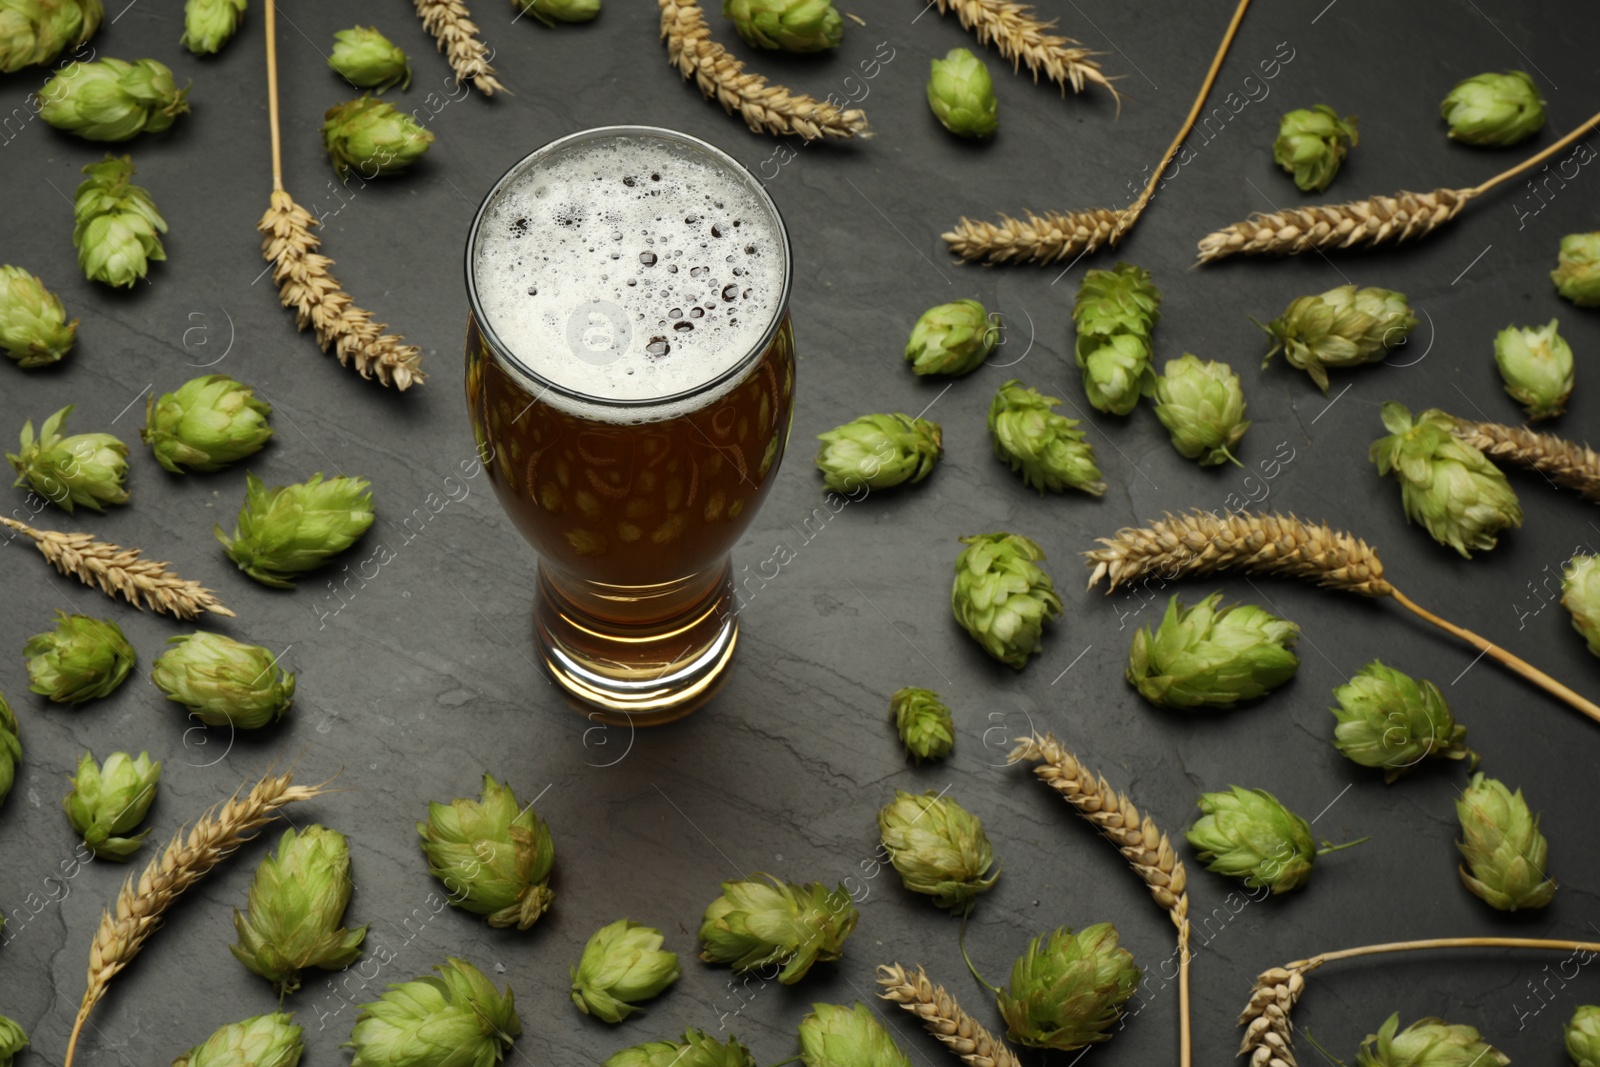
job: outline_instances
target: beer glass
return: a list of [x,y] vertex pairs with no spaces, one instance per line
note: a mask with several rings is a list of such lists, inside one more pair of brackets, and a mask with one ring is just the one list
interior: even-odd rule
[[478,451],[504,509],[539,556],[533,616],[536,647],[548,674],[592,719],[652,724],[684,716],[714,694],[734,654],[739,627],[728,552],[756,513],[778,470],[790,429],[794,382],[793,340],[789,321],[790,247],[780,214],[758,181],[727,154],[700,140],[661,128],[618,126],[584,131],[550,142],[512,167],[489,192],[473,224],[465,256],[470,313],[466,351],[467,395]]

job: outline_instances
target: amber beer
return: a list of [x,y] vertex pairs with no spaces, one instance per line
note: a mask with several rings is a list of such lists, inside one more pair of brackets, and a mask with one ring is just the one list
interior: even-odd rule
[[645,127],[615,127],[581,132],[548,144],[512,167],[489,193],[474,223],[466,252],[470,312],[466,353],[469,408],[479,451],[506,512],[540,555],[534,614],[535,642],[550,676],[594,718],[643,724],[678,718],[709,698],[725,675],[738,634],[728,554],[762,502],[782,458],[790,426],[794,381],[793,341],[787,312],[790,278],[788,239],[779,212],[756,180],[725,153],[687,135]]

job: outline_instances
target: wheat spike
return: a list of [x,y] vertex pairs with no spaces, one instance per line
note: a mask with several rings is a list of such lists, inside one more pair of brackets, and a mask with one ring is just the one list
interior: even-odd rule
[[1284,967],[1275,967],[1259,975],[1253,987],[1249,1002],[1237,1022],[1246,1029],[1237,1055],[1248,1057],[1250,1067],[1298,1067],[1292,1049],[1293,1029],[1290,1013],[1305,989],[1304,960]]
[[1509,461],[1543,474],[1555,485],[1574,490],[1593,502],[1600,503],[1600,454],[1587,446],[1569,441],[1552,434],[1540,433],[1527,428],[1458,419],[1454,431],[1457,437],[1493,458]]
[[920,967],[911,975],[898,963],[878,966],[876,982],[886,990],[879,996],[896,1004],[919,1019],[925,1029],[959,1057],[969,1067],[1020,1067],[1020,1062],[1009,1047],[969,1016],[943,987],[932,983]]
[[685,79],[692,79],[707,98],[716,100],[729,115],[737,114],[753,132],[784,136],[797,135],[808,141],[824,138],[870,137],[865,113],[858,109],[842,110],[834,105],[769,83],[765,77],[744,71],[744,64],[711,38],[711,30],[697,0],[658,0],[661,15],[660,36],[667,42],[669,61]]
[[1311,206],[1255,215],[1204,237],[1199,243],[1198,263],[1209,263],[1235,254],[1292,255],[1309,251],[1375,246],[1421,238],[1455,217],[1478,192],[1473,189],[1440,189],[1427,193],[1404,192],[1345,203]]
[[1075,93],[1082,93],[1087,83],[1097,85],[1109,91],[1120,106],[1120,99],[1111,81],[1092,58],[1096,54],[1079,46],[1079,41],[1049,32],[1056,27],[1056,20],[1045,21],[1037,17],[1032,6],[1005,0],[933,0],[941,14],[954,13],[963,27],[974,34],[982,44],[991,45],[1018,70],[1025,64],[1037,84],[1040,74],[1061,87],[1063,95],[1068,87]]
[[1048,264],[1072,258],[1097,250],[1108,242],[1120,219],[1122,212],[1106,209],[1067,214],[1048,212],[1042,216],[1027,211],[1025,220],[1002,214],[998,222],[976,221],[963,216],[953,230],[942,235],[951,251],[965,260],[995,265],[1027,263]]
[[435,38],[438,50],[444,53],[459,82],[469,82],[487,97],[498,91],[508,91],[494,76],[494,69],[488,62],[488,49],[478,37],[478,27],[471,19],[467,5],[459,0],[414,0],[415,7],[427,32]]

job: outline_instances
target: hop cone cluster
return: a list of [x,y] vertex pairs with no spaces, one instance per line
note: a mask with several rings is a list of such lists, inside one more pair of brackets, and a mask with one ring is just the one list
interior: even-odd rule
[[601,9],[601,0],[513,0],[513,4],[523,12],[532,15],[547,26],[554,27],[557,22],[574,23],[587,22],[597,17]]
[[193,54],[199,56],[217,53],[236,33],[246,7],[247,0],[185,0],[185,31],[180,43]]
[[938,759],[948,755],[954,747],[954,726],[951,711],[934,692],[923,688],[907,687],[897,690],[891,697],[891,716],[895,723],[897,732],[908,755],[919,763],[925,759]]
[[140,435],[166,470],[176,473],[188,471],[213,472],[258,452],[271,438],[273,431],[266,421],[273,408],[256,396],[253,388],[222,374],[201,376],[184,383],[176,392],[151,397],[147,403],[146,424]]
[[956,135],[968,138],[985,138],[994,134],[998,125],[998,104],[990,74],[985,64],[968,49],[959,47],[950,50],[944,58],[931,61],[926,96],[933,114],[944,128]]
[[240,729],[257,729],[278,721],[291,705],[295,687],[295,675],[277,668],[277,656],[264,647],[242,643],[223,635],[202,631],[168,638],[168,650],[156,659],[151,669],[151,682],[172,701],[182,704],[203,723],[214,726],[230,725]]
[[999,878],[999,870],[989,873],[995,862],[992,847],[979,819],[945,794],[930,792],[918,796],[897,789],[895,799],[878,812],[881,841],[907,890],[933,897],[935,905],[955,913],[968,910],[978,895],[990,889]]
[[69,615],[57,610],[57,629],[33,635],[24,647],[32,691],[58,703],[77,704],[107,696],[123,683],[135,661],[135,652],[116,622],[79,615]]
[[272,1013],[257,1016],[221,1027],[206,1040],[173,1061],[172,1067],[296,1067],[303,1052],[302,1027],[293,1023],[290,1014]]
[[1161,297],[1147,270],[1128,263],[1120,263],[1110,270],[1087,270],[1075,300],[1073,315],[1076,326],[1075,360],[1081,371],[1088,400],[1098,411],[1120,415],[1131,413],[1141,396],[1153,395],[1155,388],[1151,334],[1160,314]]
[[1168,431],[1174,447],[1180,454],[1205,466],[1238,461],[1232,451],[1252,423],[1244,417],[1245,403],[1239,377],[1227,365],[1217,361],[1203,361],[1186,352],[1180,359],[1166,362],[1164,375],[1155,381],[1155,415]]
[[986,360],[998,343],[999,329],[984,306],[978,300],[967,298],[932,307],[923,313],[913,327],[905,349],[905,357],[917,375],[964,375],[974,370]]
[[1186,838],[1208,870],[1243,881],[1252,888],[1268,887],[1276,895],[1299,887],[1309,880],[1317,850],[1307,821],[1286,809],[1269,791],[1231,786],[1228,792],[1202,793],[1197,802],[1203,814],[1186,832]]
[[275,855],[268,855],[257,868],[248,895],[248,915],[235,909],[233,919],[239,942],[229,949],[246,968],[271,982],[279,997],[299,990],[301,970],[311,967],[337,971],[358,959],[368,926],[349,929],[340,927],[352,892],[348,844],[343,834],[316,824],[299,831],[292,828],[282,834]]
[[1368,455],[1381,474],[1393,474],[1400,486],[1407,521],[1421,523],[1438,543],[1452,547],[1464,557],[1470,557],[1470,550],[1489,550],[1496,546],[1499,533],[1509,527],[1521,527],[1523,517],[1517,498],[1504,474],[1475,447],[1454,436],[1455,419],[1441,410],[1430,409],[1415,416],[1400,403],[1391,401],[1382,406],[1382,421],[1391,434],[1372,443]]
[[664,939],[661,931],[627,919],[621,919],[604,926],[589,938],[577,965],[568,969],[572,983],[569,997],[579,1010],[610,1023],[619,1023],[637,1010],[637,1003],[658,996],[680,977],[679,959],[676,953],[661,949]]
[[758,1067],[757,1062],[747,1049],[731,1035],[724,1044],[704,1032],[691,1028],[686,1031],[682,1041],[660,1041],[648,1042],[619,1051],[604,1061],[603,1067]]
[[1564,1027],[1565,1047],[1575,1067],[1600,1067],[1600,1005],[1580,1005]]
[[1402,344],[1418,322],[1402,293],[1375,287],[1359,288],[1350,283],[1319,294],[1294,299],[1283,315],[1262,327],[1276,342],[1263,360],[1263,367],[1281,350],[1290,365],[1307,372],[1325,394],[1329,387],[1327,369],[1357,366],[1382,360],[1389,350]]
[[423,156],[435,139],[435,134],[420,125],[409,113],[398,111],[392,104],[369,95],[335,106],[326,111],[322,132],[324,146],[341,179],[345,179],[353,168],[361,178],[401,173]]
[[867,1006],[857,1001],[852,1007],[823,1003],[815,1003],[799,1025],[800,1061],[807,1067],[911,1067],[911,1062]]
[[32,369],[56,363],[66,356],[75,342],[78,319],[67,320],[65,309],[59,297],[44,286],[42,280],[20,267],[5,265],[0,267],[0,350],[24,369]]
[[160,761],[152,762],[145,752],[134,758],[123,752],[115,752],[100,765],[87,750],[81,759],[76,773],[71,779],[73,787],[63,800],[63,805],[72,826],[97,857],[125,861],[139,848],[150,829],[131,834],[143,819],[154,799],[161,770]]
[[915,484],[928,476],[942,455],[942,431],[938,423],[897,413],[865,415],[819,435],[820,446],[815,461],[829,490],[850,493],[863,485],[871,489],[884,489],[909,482]]
[[130,287],[147,276],[149,264],[167,259],[160,237],[168,230],[148,191],[130,182],[135,170],[129,156],[115,157],[108,154],[102,162],[86,165],[82,172],[90,176],[75,190],[73,240],[80,268],[88,279],[116,287]]
[[364,1005],[346,1047],[354,1050],[351,1067],[496,1067],[522,1030],[510,988],[499,994],[490,979],[466,960],[452,958],[434,968],[440,977],[424,977],[391,986],[377,1001]]
[[1022,475],[1025,484],[1037,489],[1042,496],[1045,491],[1062,492],[1072,487],[1099,497],[1108,487],[1097,464],[1093,446],[1086,441],[1077,421],[1051,411],[1063,402],[1058,398],[1044,396],[1015,378],[1001,385],[990,405],[988,423],[995,454]]
[[0,0],[0,73],[11,73],[28,66],[50,63],[64,48],[81,46],[96,32],[104,17],[103,0]]
[[1581,308],[1600,306],[1600,231],[1585,233],[1575,233],[1564,236],[1560,243],[1557,268],[1549,274],[1559,295]]
[[427,820],[415,824],[431,873],[449,889],[451,904],[485,917],[490,926],[527,930],[548,910],[556,895],[547,887],[554,861],[553,840],[546,825],[532,807],[521,806],[510,788],[485,773],[480,801],[457,797],[447,805],[430,802]]
[[1478,146],[1509,146],[1532,136],[1543,127],[1545,120],[1544,103],[1530,75],[1523,71],[1509,71],[1504,73],[1484,73],[1466,79],[1454,86],[1441,104],[1441,115],[1448,125],[1448,134],[1452,139]]
[[22,760],[22,749],[19,733],[19,725],[14,713],[4,696],[0,693],[0,804],[3,804],[14,783],[16,767]]
[[1459,871],[1466,888],[1492,906],[1503,911],[1543,907],[1552,899],[1558,885],[1545,875],[1548,843],[1538,828],[1539,817],[1530,811],[1520,789],[1514,793],[1502,783],[1478,773],[1458,799],[1456,807],[1464,839],[1456,843],[1465,860]]
[[1563,571],[1562,590],[1562,602],[1571,616],[1574,629],[1584,638],[1591,653],[1600,657],[1600,555],[1578,555],[1569,560]]
[[1574,385],[1574,360],[1571,348],[1558,332],[1558,320],[1552,319],[1545,327],[1520,327],[1508,326],[1495,337],[1495,357],[1507,393],[1522,405],[1529,421],[1538,421],[1562,414]]
[[950,605],[956,620],[990,656],[1021,671],[1031,656],[1041,650],[1043,625],[1061,616],[1064,607],[1049,575],[1035,563],[1045,557],[1036,542],[1022,535],[998,532],[961,538],[965,547],[956,560]]
[[1130,953],[1119,947],[1117,930],[1108,922],[1086,927],[1076,934],[1065,928],[1035,938],[1014,965],[1008,986],[997,995],[998,1007],[1007,1024],[1009,1037],[1025,1046],[1068,1051],[1109,1040],[1126,1004],[1143,978]]
[[127,472],[127,447],[115,435],[94,433],[63,436],[60,432],[76,405],[68,405],[46,419],[35,439],[32,421],[26,421],[21,432],[19,451],[6,456],[18,474],[15,486],[25,486],[71,513],[80,505],[99,512],[106,504],[119,505],[127,502],[129,495],[122,485]]
[[1511,1059],[1483,1040],[1479,1032],[1471,1026],[1449,1024],[1438,1018],[1419,1019],[1402,1030],[1398,1030],[1399,1015],[1395,1013],[1390,1016],[1377,1033],[1365,1038],[1357,1055],[1357,1067],[1506,1067]]
[[213,533],[240,570],[263,584],[277,588],[293,588],[292,578],[321,566],[326,560],[350,547],[370,526],[374,519],[372,494],[365,479],[341,476],[324,481],[320,472],[304,483],[268,488],[252,473],[247,474],[247,494],[231,539],[216,525]]
[[0,1067],[10,1067],[14,1058],[29,1045],[27,1034],[19,1024],[7,1017],[0,1015]]
[[1333,692],[1339,706],[1331,709],[1337,721],[1334,744],[1342,754],[1359,765],[1385,770],[1385,782],[1393,782],[1426,758],[1462,759],[1474,755],[1465,745],[1466,728],[1457,723],[1442,693],[1431,681],[1418,681],[1375,659]]
[[189,112],[188,88],[177,88],[171,68],[151,58],[129,62],[112,57],[88,62],[71,62],[40,89],[39,117],[54,128],[94,141],[117,142],[130,139],[143,132],[158,133],[168,129],[179,115]]
[[701,959],[710,963],[729,963],[738,974],[769,963],[783,964],[777,981],[788,986],[799,981],[816,962],[832,962],[842,957],[844,944],[860,917],[843,885],[830,892],[820,883],[799,884],[783,882],[769,875],[759,874],[766,882],[751,879],[723,882],[721,895],[706,908],[698,935],[702,943]]
[[1310,192],[1324,190],[1332,183],[1352,146],[1360,143],[1355,116],[1340,117],[1331,106],[1319,104],[1310,109],[1296,109],[1283,114],[1273,149],[1274,160],[1280,168],[1289,173],[1300,190]]
[[1222,596],[1219,592],[1188,608],[1182,607],[1176,595],[1171,598],[1164,617],[1153,633],[1148,625],[1134,635],[1126,676],[1144,698],[1159,706],[1175,708],[1229,708],[1241,701],[1258,698],[1292,679],[1300,662],[1292,650],[1300,634],[1297,624],[1276,617],[1256,606],[1244,604],[1218,608]]
[[328,60],[330,68],[355,86],[379,93],[397,85],[403,90],[410,88],[411,74],[407,54],[374,27],[363,27],[358,25],[335,33],[333,48]]
[[723,14],[732,21],[740,37],[752,47],[801,53],[822,51],[840,46],[843,34],[843,21],[832,0],[724,0]]

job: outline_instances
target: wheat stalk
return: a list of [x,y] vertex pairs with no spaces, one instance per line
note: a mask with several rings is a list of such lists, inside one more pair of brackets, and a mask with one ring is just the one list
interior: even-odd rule
[[870,137],[865,113],[858,109],[845,110],[803,94],[793,94],[781,86],[770,84],[765,77],[744,71],[744,64],[711,38],[711,31],[697,0],[658,0],[661,15],[660,35],[667,43],[670,64],[686,79],[693,79],[704,96],[718,102],[730,116],[737,113],[753,132],[784,136],[797,135],[808,141],[824,138]]
[[1001,56],[1012,61],[1015,72],[1025,64],[1037,84],[1040,74],[1060,86],[1063,93],[1070,87],[1074,93],[1082,93],[1087,83],[1097,85],[1110,92],[1120,107],[1120,97],[1111,81],[1091,57],[1095,55],[1074,39],[1050,33],[1057,23],[1037,18],[1034,7],[1009,0],[933,0],[942,15],[954,12],[960,24],[985,45],[993,45]]
[[1021,1067],[1020,1062],[1010,1048],[967,1014],[945,988],[930,981],[920,966],[913,976],[897,963],[877,967],[877,983],[886,990],[878,995],[917,1017],[926,1030],[953,1052],[969,1067]]
[[471,20],[467,5],[459,0],[414,0],[415,7],[427,32],[435,38],[438,50],[444,53],[459,82],[469,82],[487,97],[498,91],[510,92],[494,77],[494,68],[488,63],[488,49],[477,36],[479,27]]
[[71,1067],[78,1037],[93,1008],[105,994],[110,982],[137,954],[158,927],[163,915],[176,899],[264,826],[286,805],[323,794],[327,783],[311,786],[292,786],[292,773],[264,776],[242,800],[237,791],[229,800],[205,813],[186,833],[180,828],[161,855],[150,862],[136,882],[131,876],[122,885],[113,910],[105,911],[91,944],[86,986],[69,1040],[63,1067]]
[[1600,504],[1600,454],[1585,445],[1580,445],[1552,434],[1541,433],[1522,427],[1458,419],[1453,431],[1457,437],[1493,458],[1507,460],[1543,474],[1555,485],[1574,490],[1590,500]]

